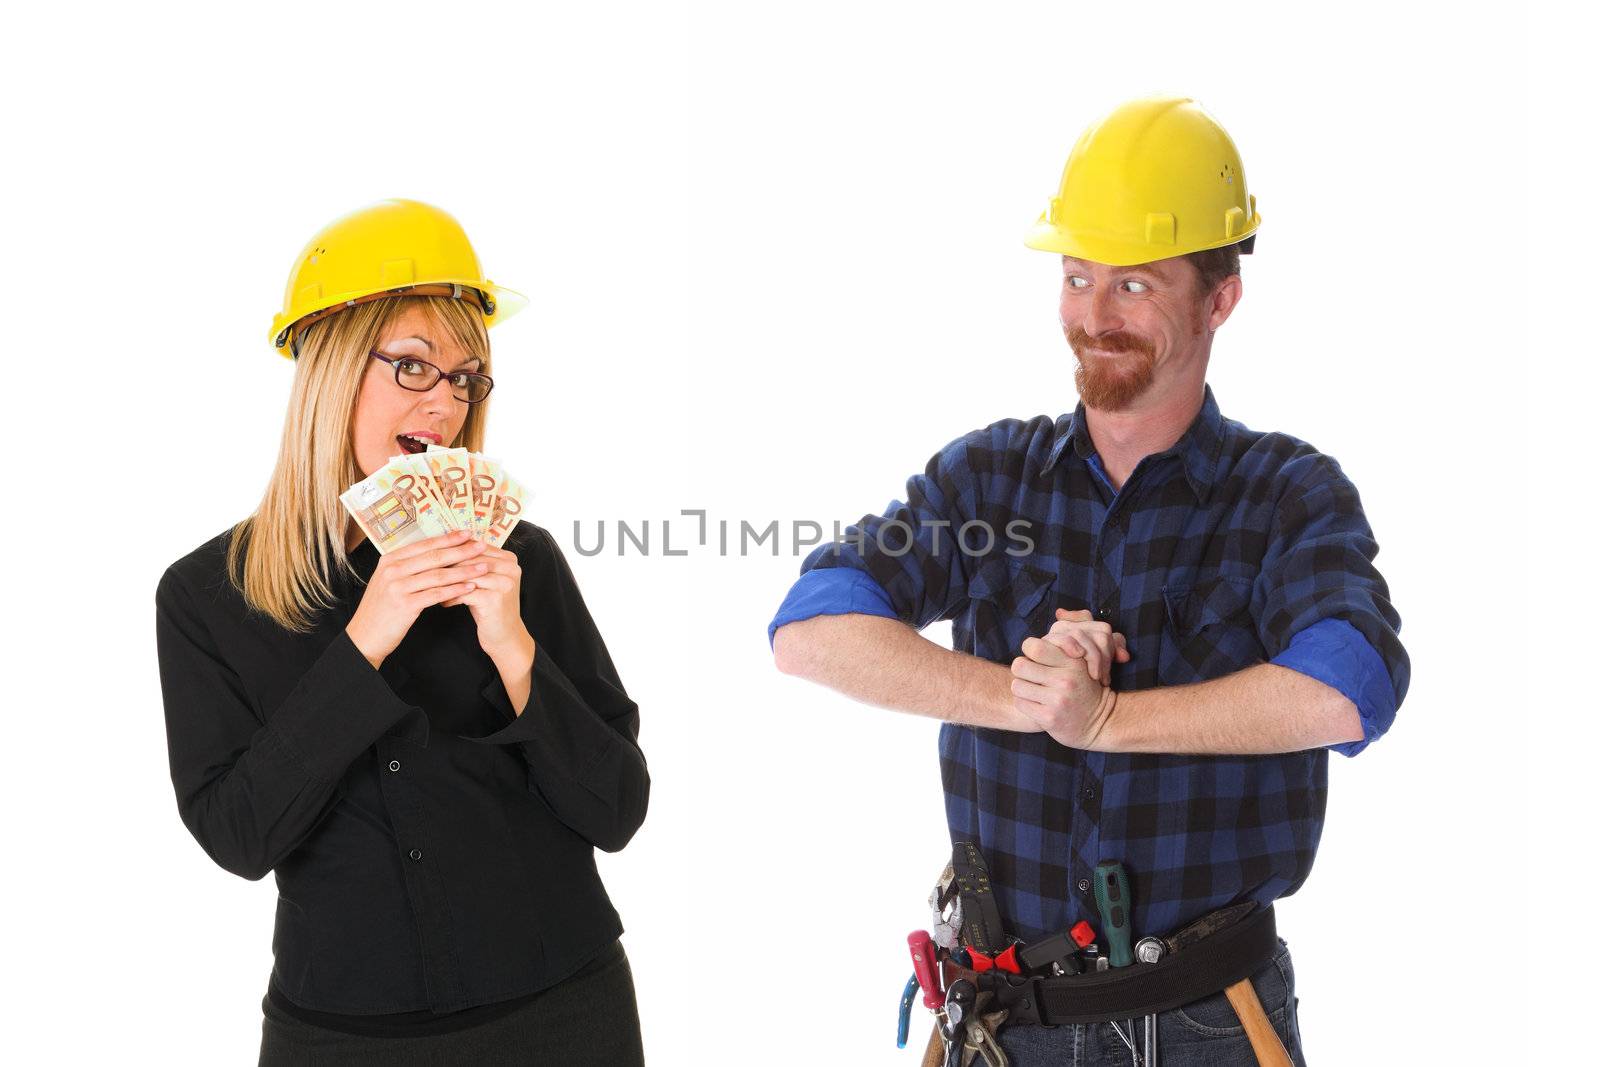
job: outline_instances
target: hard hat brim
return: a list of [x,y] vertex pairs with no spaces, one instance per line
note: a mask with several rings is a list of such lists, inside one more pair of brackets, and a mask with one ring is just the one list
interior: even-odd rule
[[523,293],[490,283],[485,286],[491,294],[495,303],[495,313],[486,317],[486,326],[496,325],[527,307],[530,300]]
[[1025,235],[1024,243],[1028,248],[1071,256],[1075,258],[1112,266],[1133,266],[1240,243],[1249,239],[1258,231],[1261,219],[1258,213],[1250,226],[1243,233],[1211,243],[1194,246],[1166,246],[1081,235],[1075,236],[1041,218]]
[[[458,284],[488,293],[494,304],[494,313],[484,315],[485,328],[492,327],[511,317],[528,306],[529,298],[518,291],[486,281],[473,281],[469,279],[437,279],[426,284]],[[282,315],[274,318],[274,330],[268,341],[285,358],[294,359],[293,346],[294,328],[300,320],[280,325]],[[414,286],[404,286],[394,290],[376,289],[342,293],[327,302],[326,307],[335,307],[346,302],[392,292],[401,297]],[[281,334],[286,338],[281,347],[276,341]]]

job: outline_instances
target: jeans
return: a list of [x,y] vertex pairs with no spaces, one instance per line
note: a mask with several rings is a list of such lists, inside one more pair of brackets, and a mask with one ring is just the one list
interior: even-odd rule
[[341,1067],[348,1064],[381,1067],[441,1067],[458,1064],[480,1067],[543,1065],[566,1067],[643,1067],[643,1052],[632,975],[627,958],[618,942],[614,958],[597,970],[562,981],[511,1013],[470,1028],[431,1036],[389,1038],[348,1034],[313,1026],[286,1014],[264,997],[263,1035],[258,1067]]
[[[1237,1017],[1224,992],[1220,992],[1158,1015],[1157,1067],[1249,1067],[1257,1062]],[[997,1036],[1014,1067],[1093,1067],[1133,1064],[1132,1054],[1108,1022],[1050,1027],[1034,1025],[1002,1026]],[[1296,1067],[1305,1067],[1298,1027],[1292,965],[1286,941],[1279,937],[1279,947],[1272,960],[1251,977],[1264,1010]],[[1133,1020],[1132,1036],[1143,1060],[1144,1018]],[[1123,1021],[1122,1030],[1127,1033],[1130,1025]]]

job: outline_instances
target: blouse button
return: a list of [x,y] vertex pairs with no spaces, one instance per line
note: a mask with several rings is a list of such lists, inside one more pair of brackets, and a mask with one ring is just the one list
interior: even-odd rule
[[388,765],[388,769],[392,772],[397,772],[400,768],[400,763],[396,760],[391,760]]
[[410,858],[415,861],[421,859],[422,853],[420,849],[413,848],[409,853]]

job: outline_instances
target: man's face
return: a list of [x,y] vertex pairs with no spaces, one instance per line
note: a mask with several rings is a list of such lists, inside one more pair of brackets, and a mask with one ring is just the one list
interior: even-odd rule
[[1197,269],[1180,257],[1120,268],[1063,255],[1063,283],[1060,300],[1060,320],[1065,335],[1078,361],[1074,381],[1085,406],[1108,411],[1124,410],[1155,384],[1183,371],[1207,352],[1208,321],[1202,304]]

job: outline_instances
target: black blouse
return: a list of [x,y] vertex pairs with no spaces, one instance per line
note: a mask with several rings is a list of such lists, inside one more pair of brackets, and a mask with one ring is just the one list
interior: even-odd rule
[[517,717],[494,665],[480,648],[467,606],[425,608],[395,651],[375,671],[344,630],[380,557],[368,540],[350,554],[360,582],[334,579],[340,602],[311,634],[293,634],[247,606],[225,575],[226,531],[168,567],[157,588],[157,639],[172,779],[181,819],[217,865],[251,881],[274,871],[278,888],[270,992],[320,1017],[391,1015],[391,1033],[433,1016],[519,1000],[572,974],[616,940],[623,928],[597,874],[593,849],[621,850],[645,818],[650,779],[637,739],[639,721],[558,546],[546,530],[522,521],[503,546],[520,560],[522,616],[536,643],[530,700]]

